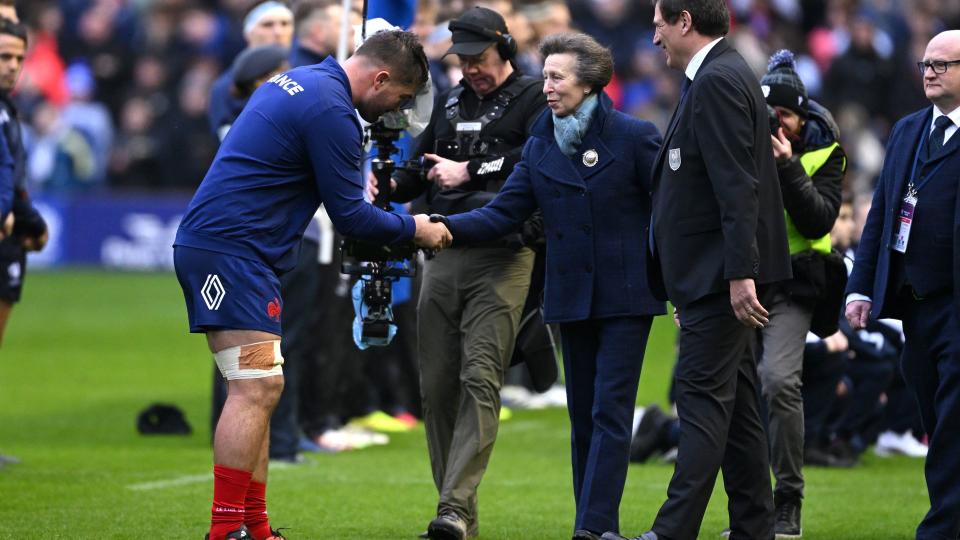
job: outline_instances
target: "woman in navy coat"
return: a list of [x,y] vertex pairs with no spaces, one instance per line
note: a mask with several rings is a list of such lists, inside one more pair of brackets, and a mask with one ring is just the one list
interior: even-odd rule
[[560,324],[571,432],[574,493],[576,504],[574,539],[597,539],[605,531],[619,531],[618,513],[628,466],[634,406],[643,356],[653,316],[664,313],[664,304],[655,300],[647,285],[645,264],[650,213],[651,169],[662,139],[654,125],[617,112],[603,90],[613,74],[612,54],[586,34],[570,33],[550,36],[539,47],[545,60],[543,89],[550,109],[536,119],[519,163],[495,199],[479,210],[444,218],[458,245],[496,238],[515,230],[537,209],[542,210],[546,240],[545,321]]

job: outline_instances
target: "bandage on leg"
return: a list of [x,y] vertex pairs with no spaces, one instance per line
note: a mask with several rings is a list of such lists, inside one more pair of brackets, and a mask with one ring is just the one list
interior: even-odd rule
[[228,348],[214,354],[215,361],[219,369],[226,380],[248,379],[262,378],[283,375],[282,366],[284,361],[280,351],[280,340],[272,340]]

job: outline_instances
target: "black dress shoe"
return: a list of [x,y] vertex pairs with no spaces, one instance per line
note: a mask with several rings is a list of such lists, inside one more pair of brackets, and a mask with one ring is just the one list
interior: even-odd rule
[[778,539],[802,538],[801,519],[801,505],[799,500],[788,500],[778,505],[776,509],[775,536]]
[[601,536],[596,533],[588,530],[579,529],[575,531],[572,540],[600,540]]
[[429,523],[427,531],[428,537],[432,540],[465,540],[467,537],[467,526],[463,519],[453,512],[445,511]]

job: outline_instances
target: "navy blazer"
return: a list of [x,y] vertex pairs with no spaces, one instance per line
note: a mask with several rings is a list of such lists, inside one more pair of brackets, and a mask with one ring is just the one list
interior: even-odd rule
[[[519,162],[494,200],[481,209],[449,217],[455,246],[497,238],[516,229],[538,208],[542,211],[546,241],[546,280],[544,298],[544,319],[551,323],[620,316],[639,316],[664,314],[664,304],[654,298],[648,286],[646,272],[647,229],[650,216],[650,172],[661,142],[660,134],[652,123],[633,118],[613,109],[611,100],[601,92],[599,106],[577,153],[571,158],[562,153],[555,140],[552,112],[546,109],[535,121]],[[584,155],[591,150],[596,153],[597,162],[588,167]]]
[[[888,140],[883,168],[874,195],[872,205],[863,231],[846,292],[866,295],[872,299],[871,315],[876,318],[901,318],[898,307],[888,296],[891,276],[891,250],[896,222],[913,164],[915,153],[923,135],[930,129],[932,120],[932,107],[928,107],[903,118],[895,125]],[[941,165],[932,181],[942,178],[955,183],[960,174],[960,133],[955,133],[941,152],[917,170],[918,176],[930,171],[944,160],[950,160]],[[960,196],[958,196],[953,221],[953,262],[954,302],[960,313],[960,227]],[[910,243],[918,239],[911,238]]]

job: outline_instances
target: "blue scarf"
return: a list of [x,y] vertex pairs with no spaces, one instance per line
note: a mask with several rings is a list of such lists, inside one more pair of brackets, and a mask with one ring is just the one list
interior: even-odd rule
[[597,94],[591,94],[582,102],[572,114],[562,117],[553,114],[555,139],[561,151],[569,157],[573,156],[582,142],[583,137],[588,129],[599,101]]

